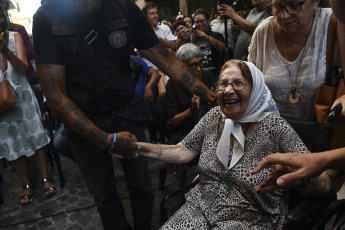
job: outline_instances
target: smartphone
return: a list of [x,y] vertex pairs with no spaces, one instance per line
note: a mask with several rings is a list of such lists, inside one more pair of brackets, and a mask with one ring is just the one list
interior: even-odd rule
[[197,29],[195,28],[188,28],[190,29],[186,29],[183,31],[187,33],[184,35],[189,36],[193,34],[196,34],[197,33]]

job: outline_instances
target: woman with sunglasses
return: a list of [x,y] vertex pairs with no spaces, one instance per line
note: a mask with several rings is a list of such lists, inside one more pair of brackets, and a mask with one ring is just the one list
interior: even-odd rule
[[326,70],[326,55],[327,35],[328,27],[332,12],[330,8],[318,8],[319,0],[273,0],[270,5],[273,17],[270,17],[261,23],[254,32],[249,51],[248,60],[254,63],[263,73],[265,78],[265,82],[270,89],[273,97],[277,104],[281,115],[284,119],[303,121],[315,121],[316,117],[314,107],[314,103],[318,87],[321,83],[325,82]]
[[197,9],[194,14],[194,18],[195,26],[197,30],[195,34],[190,34],[186,31],[181,33],[183,43],[192,43],[198,46],[202,50],[203,56],[203,66],[204,70],[212,71],[216,76],[219,73],[221,53],[225,47],[224,39],[223,35],[217,32],[211,31],[210,25],[210,18],[208,13],[203,9]]
[[[251,169],[265,157],[276,151],[288,152],[290,151],[309,152],[296,133],[280,115],[269,90],[264,83],[262,72],[251,63],[235,60],[229,60],[221,69],[216,91],[220,105],[213,108],[205,115],[188,135],[178,145],[158,145],[147,143],[137,143],[137,152],[142,155],[172,163],[185,163],[200,155],[198,166],[200,177],[200,182],[186,194],[186,203],[165,223],[161,229],[225,229],[229,230],[250,229],[262,230],[283,228],[288,205],[288,189],[285,188],[268,193],[262,194],[260,188],[253,188],[269,175],[273,168],[264,169],[260,174],[250,175]],[[329,179],[326,175],[322,174],[315,178],[311,179],[309,184],[305,184],[305,180],[300,180],[291,185],[304,194],[310,196],[324,195],[330,190]]]

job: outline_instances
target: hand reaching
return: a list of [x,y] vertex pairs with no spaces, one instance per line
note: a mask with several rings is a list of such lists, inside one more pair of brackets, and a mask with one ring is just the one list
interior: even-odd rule
[[[272,188],[271,185],[274,184],[281,187],[284,186],[292,187],[296,186],[306,179],[318,176],[323,172],[325,168],[324,163],[325,161],[319,153],[307,153],[303,154],[299,153],[275,153],[263,158],[261,162],[251,171],[251,174],[255,174],[258,173],[265,168],[274,168],[272,174],[263,182],[259,185],[255,187],[256,192],[261,189],[260,193],[261,191],[265,192],[265,187]],[[282,170],[282,164],[289,169]]]

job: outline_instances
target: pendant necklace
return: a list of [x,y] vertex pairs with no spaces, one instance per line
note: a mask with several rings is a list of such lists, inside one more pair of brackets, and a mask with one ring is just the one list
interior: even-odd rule
[[303,48],[302,54],[297,71],[295,76],[295,80],[293,82],[292,77],[292,76],[290,68],[290,64],[288,63],[288,59],[285,46],[284,40],[282,40],[285,57],[290,79],[292,84],[292,88],[291,88],[289,96],[289,100],[292,104],[296,104],[299,100],[302,97],[297,93],[296,84],[298,79],[298,75],[300,70],[302,60],[303,60],[306,43],[305,46]]
[[[232,169],[227,169],[224,175],[221,175],[220,178],[223,183],[224,188],[229,191],[232,189],[233,185],[231,181],[232,171]],[[252,123],[248,123],[248,124],[245,129],[243,133],[245,135],[247,132],[251,124]],[[229,163],[230,165],[230,160],[232,159],[229,159]]]

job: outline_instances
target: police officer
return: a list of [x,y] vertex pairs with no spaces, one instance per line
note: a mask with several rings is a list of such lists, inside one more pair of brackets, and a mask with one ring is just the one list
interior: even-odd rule
[[147,159],[143,157],[135,158],[137,145],[133,141],[143,140],[143,130],[140,124],[133,118],[140,108],[141,101],[134,94],[135,82],[131,77],[129,59],[133,46],[141,51],[144,56],[156,65],[175,81],[191,92],[197,94],[211,102],[217,101],[214,95],[200,80],[194,78],[187,70],[187,66],[179,61],[160,44],[145,16],[132,1],[122,0],[62,0],[58,1],[47,1],[40,7],[34,16],[33,27],[34,46],[38,77],[49,107],[53,114],[64,123],[68,130],[68,138],[80,169],[91,193],[94,197],[105,229],[131,229],[126,219],[124,209],[115,187],[116,183],[110,152],[133,158],[129,160],[121,160],[127,181],[131,203],[134,229],[149,229],[152,215],[152,192],[150,176],[147,165]]

